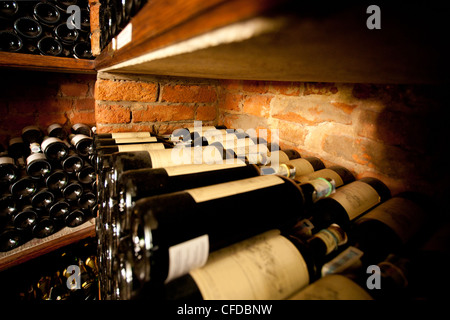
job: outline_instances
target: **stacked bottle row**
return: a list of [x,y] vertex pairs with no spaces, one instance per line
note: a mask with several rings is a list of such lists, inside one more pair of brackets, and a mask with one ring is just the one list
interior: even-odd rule
[[100,45],[102,49],[125,28],[131,20],[141,9],[148,0],[101,0],[100,15],[101,36]]
[[[124,133],[94,136],[97,159],[97,173],[99,177],[99,213],[97,227],[101,293],[103,299],[160,298],[173,299],[199,298],[206,299],[285,299],[321,277],[322,266],[331,270],[341,270],[326,263],[346,259],[337,254],[351,252],[361,236],[370,233],[353,230],[370,230],[384,241],[381,251],[373,259],[363,260],[364,264],[375,263],[399,247],[398,237],[409,238],[418,230],[412,228],[409,235],[400,235],[387,218],[375,210],[385,204],[387,209],[380,210],[394,215],[394,220],[416,205],[409,197],[402,195],[391,199],[390,191],[380,180],[373,178],[356,179],[349,171],[339,166],[326,167],[318,158],[303,158],[293,150],[279,150],[277,146],[233,130],[216,127],[193,128],[174,131],[169,137],[154,137],[153,144],[139,140],[152,138],[150,133],[138,133],[142,138],[132,138],[133,133]],[[288,280],[281,283],[274,281],[281,278]],[[386,239],[386,230],[393,230]],[[254,288],[256,283],[261,287],[259,291]]]
[[0,279],[3,289],[0,293],[0,298],[4,301],[10,301],[63,300],[81,301],[86,300],[98,300],[98,269],[96,255],[96,243],[95,238],[87,238],[77,242],[56,250],[7,270],[0,272]]
[[38,126],[30,126],[23,128],[21,136],[10,138],[8,149],[4,151],[0,158],[0,251],[9,251],[34,238],[44,238],[54,233],[64,227],[75,227],[83,223],[91,217],[96,216],[97,197],[96,192],[96,177],[95,170],[91,163],[93,146],[90,127],[83,124],[77,124],[72,127],[70,136],[60,124],[52,124],[47,129],[47,136],[43,136],[43,132]]
[[91,49],[90,16],[88,0],[49,0],[47,1],[0,1],[0,51],[63,57],[72,57],[80,59],[93,59]]

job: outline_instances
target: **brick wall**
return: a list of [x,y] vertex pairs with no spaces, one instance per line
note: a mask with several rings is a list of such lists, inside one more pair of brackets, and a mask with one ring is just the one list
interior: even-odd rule
[[56,122],[65,125],[68,131],[72,125],[79,122],[95,126],[94,101],[93,94],[96,75],[52,73],[10,70],[2,70],[2,77],[0,89],[0,108],[1,112],[0,125],[0,143],[7,147],[9,137],[20,136],[22,128],[29,125],[36,125],[45,131],[48,125]]
[[423,191],[431,195],[444,195],[449,191],[445,181],[449,176],[444,166],[443,156],[447,145],[445,130],[444,88],[431,86],[316,83],[307,83],[221,80],[218,92],[219,124],[246,130],[250,128],[279,128],[280,145],[285,148],[295,148],[303,155],[319,156],[326,164],[340,164],[352,170],[358,177],[371,176],[378,177],[388,185],[394,193],[405,190]]
[[171,132],[176,128],[192,124],[194,120],[200,120],[207,124],[214,125],[217,121],[217,98],[218,82],[213,80],[202,80],[148,77],[149,76],[135,77],[123,76],[100,73],[95,86],[95,110],[98,132],[136,131],[143,130],[162,134]]

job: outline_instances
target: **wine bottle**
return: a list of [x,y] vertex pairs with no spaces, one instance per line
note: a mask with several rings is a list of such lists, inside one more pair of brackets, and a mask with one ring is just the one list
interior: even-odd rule
[[74,45],[77,40],[79,36],[79,31],[75,28],[70,30],[66,22],[58,24],[53,30],[54,34],[54,36],[64,45],[70,46]]
[[29,17],[24,16],[17,19],[14,23],[14,29],[21,38],[28,40],[35,40],[40,37],[43,31],[42,27],[39,22]]
[[43,209],[45,209],[49,207],[54,202],[55,198],[55,196],[51,191],[44,187],[44,188],[39,189],[31,198],[31,203],[34,208]]
[[90,42],[86,41],[81,41],[74,45],[73,50],[73,54],[74,58],[79,59],[90,59],[93,57],[92,53],[91,46]]
[[118,132],[114,133],[99,133],[95,134],[94,138],[95,140],[100,139],[112,139],[133,138],[147,138],[151,137],[151,133],[149,132]]
[[69,148],[66,143],[60,139],[56,137],[49,137],[45,139],[44,140],[41,145],[41,148],[43,152],[47,158],[48,159],[55,162],[60,162],[66,158],[69,154]]
[[295,167],[296,173],[296,177],[306,175],[325,168],[324,164],[319,158],[315,157],[311,157],[299,158],[286,161],[287,160],[283,157],[282,156],[283,162],[279,161],[280,163],[289,164]]
[[8,183],[11,183],[17,179],[20,171],[18,167],[17,167],[13,158],[2,156],[4,157],[0,157],[0,181],[4,181]]
[[9,140],[8,154],[15,159],[18,165],[21,169],[25,168],[26,158],[29,155],[30,151],[29,147],[25,144],[22,137],[14,137]]
[[41,179],[47,177],[51,172],[52,167],[51,163],[47,160],[47,158],[42,152],[33,153],[33,151],[31,155],[27,157],[26,161],[27,167],[27,173],[31,178],[36,179]]
[[56,39],[51,36],[45,36],[40,39],[37,43],[37,47],[41,55],[50,56],[59,56],[62,54],[63,50],[63,45]]
[[6,252],[14,249],[24,243],[26,238],[23,233],[15,228],[11,225],[7,225],[3,230],[0,230],[0,252]]
[[49,137],[53,137],[58,138],[63,141],[67,138],[67,134],[63,127],[59,124],[57,123],[53,123],[47,127],[47,132]]
[[115,146],[119,145],[138,144],[146,143],[157,142],[157,138],[153,136],[151,137],[147,137],[125,138],[112,138],[96,139],[95,144],[96,148],[103,147]]
[[37,238],[43,238],[47,237],[51,235],[57,231],[57,227],[54,220],[50,218],[49,214],[44,210],[40,210],[39,213],[38,218],[36,223],[32,229],[32,235]]
[[79,208],[75,208],[69,212],[65,217],[64,219],[65,221],[65,225],[68,227],[73,228],[82,224],[85,220],[85,212],[81,209]]
[[71,133],[75,135],[80,134],[90,137],[92,136],[92,131],[90,127],[90,126],[87,125],[82,123],[75,123],[71,128]]
[[200,122],[199,121],[200,125],[195,125],[195,123],[194,122],[194,126],[177,129],[174,130],[171,135],[169,139],[172,141],[177,141],[181,140],[186,142],[191,140],[191,133],[197,132],[200,136],[202,136],[204,132],[211,130],[213,131],[223,129],[228,129],[224,126],[204,126],[202,127]]
[[225,141],[234,142],[238,140],[243,139],[248,143],[255,144],[257,139],[253,140],[249,137],[249,135],[243,132],[237,132],[232,129],[222,129],[218,130],[209,130],[205,132],[201,135],[195,131],[190,133],[190,138],[192,146],[205,146],[217,141],[217,142],[224,143]]
[[74,147],[77,153],[81,156],[86,157],[94,153],[93,143],[93,139],[90,137],[86,135],[82,134],[77,134],[73,135],[69,135],[70,141],[71,143]]
[[24,45],[24,44],[22,40],[18,35],[13,32],[9,31],[0,31],[0,51],[4,51],[9,52],[16,53],[21,51]]
[[77,153],[70,149],[68,157],[61,162],[62,167],[65,172],[69,174],[75,174],[79,172],[83,167],[84,165],[84,160]]
[[122,222],[120,228],[122,232],[130,229],[130,219],[133,207],[136,201],[142,198],[189,189],[236,180],[259,176],[260,174],[257,165],[247,164],[237,159],[235,164],[202,164],[184,165],[162,168],[152,168],[133,170],[124,172],[117,184],[117,203],[118,213],[121,218],[117,221]]
[[44,26],[48,27],[52,27],[58,23],[61,19],[61,14],[59,10],[52,4],[48,2],[39,2],[34,6],[33,11],[33,17],[38,21]]
[[336,165],[337,166],[331,166],[327,168],[318,170],[308,174],[304,175],[296,175],[294,179],[300,183],[308,182],[313,179],[320,178],[318,177],[333,179],[335,182],[336,188],[340,187],[351,182],[355,181],[355,177],[349,170],[344,167]]
[[2,220],[9,220],[9,216],[11,216],[11,215],[19,210],[19,205],[18,203],[11,194],[5,194],[0,197],[0,227],[2,224]]
[[96,179],[96,173],[94,169],[91,165],[87,164],[85,164],[83,168],[76,174],[76,176],[79,182],[83,184],[92,184]]
[[78,200],[78,207],[82,209],[85,209],[90,210],[95,206],[97,202],[97,198],[95,194],[92,192],[86,192],[85,190]]
[[287,177],[293,179],[295,176],[295,169],[296,168],[291,165],[284,164],[280,164],[278,167],[274,166],[268,166],[266,165],[260,166],[260,169],[261,175],[275,174]]
[[70,211],[70,204],[64,199],[58,199],[49,209],[49,215],[54,221],[61,222],[67,215]]
[[38,218],[38,215],[36,211],[31,205],[26,205],[28,206],[24,206],[21,210],[17,212],[12,214],[11,219],[12,222],[14,226],[17,230],[22,231],[31,232],[32,229],[36,223]]
[[108,145],[102,146],[97,148],[96,152],[98,158],[104,155],[111,154],[117,152],[121,152],[151,150],[155,150],[166,149],[162,143],[155,143],[150,140],[150,143],[142,141],[142,143],[136,142],[129,144],[124,144]]
[[31,143],[36,143],[40,145],[42,141],[43,137],[41,130],[36,126],[27,126],[22,129],[22,135],[23,141],[29,145],[33,144]]
[[81,184],[78,181],[74,180],[70,180],[68,184],[62,191],[62,193],[65,199],[70,202],[77,202],[83,193],[83,188]]
[[34,179],[33,179],[24,172],[22,172],[21,176],[15,181],[10,185],[10,192],[16,199],[21,200],[29,199],[37,190],[38,186],[38,181]]
[[326,198],[316,202],[308,212],[309,218],[298,222],[296,226],[297,232],[308,237],[316,231],[323,229],[332,223],[336,223],[347,231],[351,222],[367,211],[380,203],[385,201],[391,197],[390,190],[383,182],[378,179],[370,177],[366,177],[350,183],[341,187],[333,194]]
[[[131,238],[136,239],[134,252],[139,253],[142,257],[139,262],[144,273],[141,280],[155,279],[166,280],[189,270],[193,266],[189,265],[179,268],[181,262],[175,261],[177,250],[193,250],[199,253],[194,262],[205,261],[209,252],[273,228],[285,228],[293,223],[295,219],[302,216],[304,199],[301,189],[292,180],[277,176],[258,176],[224,183],[141,199],[137,201],[134,207],[131,224]],[[284,202],[274,201],[263,201],[261,200],[273,198],[286,197],[291,200]],[[170,264],[166,259],[170,256]]]
[[292,160],[301,158],[301,156],[297,150],[293,149],[285,149],[281,150],[279,149],[275,151],[272,147],[268,145],[268,150],[269,148],[270,152],[268,155],[271,161],[271,163],[287,163]]
[[346,238],[345,233],[336,224],[317,234],[307,241],[301,241],[293,235],[281,233],[277,230],[271,230],[217,251],[210,254],[205,265],[190,271],[187,275],[177,278],[166,284],[161,292],[156,291],[152,293],[171,300],[187,299],[194,300],[202,299],[207,300],[263,300],[284,299],[318,279],[317,271],[327,256],[345,242]]
[[4,17],[8,19],[12,19],[19,11],[19,3],[16,1],[1,1],[0,8],[0,17]]
[[427,234],[425,231],[430,228],[429,223],[431,216],[426,210],[428,201],[426,197],[418,193],[407,192],[403,192],[387,200],[371,210],[353,222],[352,226],[349,231],[349,237],[353,240],[348,243],[364,252],[362,261],[367,264],[375,264],[385,259],[388,254],[396,251],[407,246],[418,247],[417,243],[423,241],[423,235]]
[[67,185],[69,181],[69,177],[67,173],[64,170],[60,169],[56,169],[52,171],[52,172],[45,180],[46,187],[51,191],[53,192],[60,193],[63,188]]

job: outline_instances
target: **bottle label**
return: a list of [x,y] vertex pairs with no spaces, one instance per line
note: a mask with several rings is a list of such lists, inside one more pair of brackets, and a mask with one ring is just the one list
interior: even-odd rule
[[378,204],[381,200],[380,196],[374,188],[368,184],[360,181],[356,181],[341,187],[338,191],[329,197],[332,198],[341,204],[346,211],[348,215],[350,222],[366,211]]
[[9,141],[9,146],[10,146],[17,143],[24,143],[23,138],[21,137],[13,137],[15,138],[11,138]]
[[[200,164],[204,163],[209,164],[217,163],[220,164],[224,163],[223,154],[221,151],[214,146],[196,147],[190,147],[186,148],[181,146],[182,147],[176,147],[171,149],[163,150],[153,153],[149,153],[152,159],[152,163],[156,163],[159,167],[169,166],[191,164]],[[226,163],[227,162],[233,163],[234,159],[227,159]]]
[[34,153],[27,157],[26,161],[28,166],[31,162],[32,162],[36,160],[46,160],[46,156],[42,153]]
[[277,185],[283,184],[285,182],[280,177],[273,175],[265,175],[251,178],[243,179],[209,186],[197,188],[186,190],[186,192],[190,194],[194,201],[198,203],[211,200],[256,190]]
[[195,173],[211,171],[228,169],[233,168],[242,167],[246,166],[245,162],[239,159],[233,159],[235,163],[213,164],[198,164],[184,165],[169,167],[165,168],[166,172],[167,172],[168,176],[175,176]]
[[319,279],[304,289],[290,297],[289,300],[373,300],[373,298],[360,286],[348,278],[342,275],[330,275]]
[[426,219],[425,212],[416,204],[410,200],[399,197],[394,197],[376,207],[363,216],[357,221],[362,221],[370,219],[378,220],[391,228],[399,237],[405,243],[416,233],[423,224]]
[[[250,154],[255,154],[260,153],[265,154],[269,154],[269,149],[268,149],[266,144],[260,144],[246,145],[241,145],[237,144],[237,145],[231,148],[235,153],[238,157],[244,157]],[[243,140],[239,138],[238,142],[238,144],[240,140]],[[246,139],[244,140],[248,140],[250,139]]]
[[[280,150],[278,151],[274,151],[269,153],[269,156],[271,160],[271,163],[286,163],[290,161],[290,160],[286,153]],[[278,161],[276,160],[277,158],[278,160]]]
[[15,162],[14,164],[14,159],[10,157],[0,157],[0,163],[1,165],[8,164],[13,164],[14,166]]
[[359,266],[361,263],[360,259],[364,253],[356,247],[350,246],[333,259],[325,264],[323,266],[321,272],[323,276],[330,274],[337,273],[341,272],[351,267],[355,266]]
[[58,138],[54,137],[50,137],[46,139],[42,142],[41,147],[42,150],[46,150],[46,149],[50,144],[58,142],[58,143],[62,143],[62,141]]
[[134,143],[151,142],[156,142],[158,138],[154,137],[133,137],[131,138],[116,138],[115,141],[117,143]]
[[77,134],[73,136],[71,140],[72,145],[76,145],[82,140],[87,139],[92,140],[92,138],[88,136],[81,134]]
[[169,266],[168,275],[165,281],[166,283],[176,278],[186,274],[191,270],[203,266],[207,262],[209,253],[209,238],[206,234],[173,246],[169,248]]
[[119,132],[115,133],[111,133],[111,135],[112,139],[123,138],[136,138],[140,137],[145,138],[145,137],[149,137],[152,135],[148,132]]
[[59,124],[55,123],[56,124],[52,124],[48,126],[47,131],[49,133],[55,129],[58,129],[63,127]]
[[138,144],[122,145],[117,145],[119,152],[125,152],[142,151],[157,150],[161,150],[165,149],[163,144],[161,143],[150,143],[146,144]]
[[211,253],[205,266],[191,271],[190,274],[196,283],[204,299],[223,300],[259,300],[282,299],[286,298],[307,285],[309,281],[309,275],[307,265],[301,254],[292,242],[280,235],[278,230],[271,231],[261,234],[225,248]]
[[326,247],[326,255],[327,255],[338,248],[338,240],[336,236],[331,231],[327,229],[323,229],[314,235],[311,239],[316,238],[318,238],[322,240]]
[[296,176],[300,176],[312,173],[313,171],[314,173],[314,168],[311,163],[308,160],[301,158],[297,159],[294,159],[289,161],[288,163],[292,165],[296,168]]
[[320,177],[327,179],[331,179],[335,181],[335,183],[336,189],[344,184],[341,177],[334,170],[328,169],[322,169],[317,171],[316,171],[306,175],[300,175],[302,176],[296,175],[295,179],[301,183],[306,183],[312,180],[316,179]]

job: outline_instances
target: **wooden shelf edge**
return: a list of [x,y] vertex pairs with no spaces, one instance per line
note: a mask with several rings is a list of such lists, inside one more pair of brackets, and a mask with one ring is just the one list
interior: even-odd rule
[[58,72],[77,73],[90,73],[95,74],[96,72],[94,68],[95,65],[94,60],[87,60],[71,58],[56,57],[35,55],[19,53],[0,52],[0,67],[5,68],[9,68],[29,70]]
[[4,270],[35,258],[65,246],[79,241],[85,238],[94,237],[96,233],[95,228],[95,218],[92,218],[79,226],[72,228],[66,227],[48,237],[40,239],[35,238],[31,240],[19,247],[10,251],[0,253],[0,271]]

